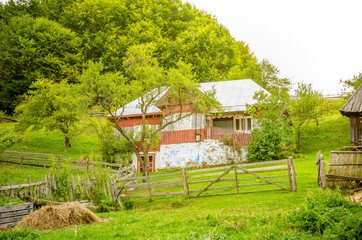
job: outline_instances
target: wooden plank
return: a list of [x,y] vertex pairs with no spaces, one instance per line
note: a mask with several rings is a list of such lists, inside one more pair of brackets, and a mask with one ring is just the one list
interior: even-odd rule
[[362,163],[325,163],[325,165],[334,166],[361,166],[362,164]]
[[[183,190],[182,192],[177,192],[161,193],[152,193],[152,195],[153,197],[166,196],[185,195],[184,194]],[[143,195],[122,195],[122,197],[133,198],[145,198],[149,197],[149,194],[145,194]]]
[[320,184],[322,188],[326,188],[327,184],[325,169],[325,164],[324,157],[325,156],[321,155],[320,166]]
[[26,216],[30,214],[25,214],[23,215],[19,215],[15,217],[1,218],[0,219],[0,224],[11,223],[16,223]]
[[[287,166],[285,165],[280,165],[282,166],[277,166],[262,168],[257,168],[249,169],[249,171],[254,172],[268,172],[279,171],[288,170]],[[211,173],[207,174],[197,175],[188,176],[188,179],[193,178],[197,178],[211,176],[216,176],[220,174],[222,172],[219,172],[215,173]],[[245,172],[241,171],[237,171],[237,174],[246,174]],[[239,167],[239,165],[235,165],[238,167]]]
[[345,180],[349,180],[362,181],[362,177],[351,177],[340,175],[333,175],[329,174],[327,175],[326,176],[326,177],[331,178],[343,179],[345,182]]
[[[280,191],[283,189],[277,188],[275,189],[269,189],[263,190],[247,191],[240,191],[240,194],[258,193],[260,192],[275,191]],[[236,194],[234,193],[220,193],[218,194],[207,194],[202,196],[206,197],[219,196],[223,195],[227,195]],[[189,197],[196,197],[196,195],[192,196]]]
[[[361,177],[361,170],[362,166],[360,164],[357,169],[356,176],[357,177]],[[362,153],[358,153],[358,163],[361,164],[362,164]]]
[[235,178],[236,186],[235,184],[237,191],[236,193],[238,194],[239,192],[238,180],[237,173],[237,169],[235,165],[234,168]]
[[355,151],[331,151],[331,153],[338,153],[336,154],[343,153],[352,153],[352,154],[357,152]]
[[81,199],[85,199],[85,196],[83,191],[82,190],[82,186],[79,174],[77,174],[78,185],[79,189],[79,198]]
[[[181,171],[179,172],[171,173],[156,175],[152,175],[148,177],[150,179],[155,178],[159,178],[171,176],[180,175],[182,174]],[[117,183],[130,181],[139,180],[145,180],[148,178],[145,176],[143,177],[137,177],[125,179],[122,178],[122,179],[117,180]]]
[[20,152],[4,151],[4,153],[9,154],[20,154],[27,155],[42,156],[52,156],[56,157],[59,155],[57,154],[52,154],[36,153]]
[[[246,167],[253,166],[268,165],[280,163],[286,163],[287,161],[287,159],[282,159],[284,160],[279,160],[269,161],[254,163],[248,163],[239,165],[237,166]],[[222,170],[229,168],[231,166],[222,166],[224,167],[219,167],[203,169],[195,170],[191,170],[185,171],[188,173],[203,172],[207,171]]]
[[[28,175],[28,183],[31,184],[31,178],[29,172]],[[31,197],[32,195],[32,189],[30,185],[29,187],[29,193]]]
[[187,180],[187,174],[184,168],[181,168],[181,172],[183,185],[184,189],[185,197],[187,200],[189,197],[189,190]]
[[209,187],[220,180],[223,176],[230,172],[230,171],[232,168],[233,167],[229,167],[228,169],[217,178],[198,193],[197,196],[198,196],[202,195],[200,194],[206,191],[206,189],[207,191]]
[[[182,178],[176,178],[174,179],[163,180],[161,181],[149,182],[150,187],[151,186],[154,185],[169,184],[169,183],[182,182]],[[127,188],[136,188],[148,186],[148,183],[139,183],[137,184],[133,184],[127,185]]]
[[[173,185],[169,185],[159,186],[151,187],[152,192],[154,191],[161,190],[177,188],[181,188],[185,185],[181,184],[175,184]],[[149,190],[148,186],[147,188],[137,189],[133,190],[129,190],[126,188],[125,194],[131,194],[144,192],[148,192]]]
[[[320,182],[320,160],[321,150],[317,153],[316,158],[317,172],[318,176],[317,181],[318,185]],[[288,167],[289,169],[289,164]],[[290,170],[289,173],[290,175]]]
[[71,175],[71,184],[73,196],[73,198],[75,201],[79,199],[78,198],[77,190],[75,182],[74,177],[75,176]]
[[41,182],[37,182],[28,184],[23,184],[8,186],[0,187],[0,190],[6,190],[13,189],[24,188],[32,186],[44,185],[47,183],[44,181],[39,181]]
[[0,212],[2,213],[16,211],[27,210],[31,209],[32,212],[32,210],[34,205],[33,202],[28,202],[30,203],[24,203],[15,205],[5,206],[0,207]]
[[256,177],[261,179],[265,181],[275,185],[285,190],[289,190],[289,189],[276,183],[269,180],[254,173],[246,169],[242,168],[238,166],[238,168],[239,168],[247,173],[248,173],[255,176]]
[[[188,184],[193,184],[204,183],[213,181],[213,179],[208,179],[210,180],[191,181],[188,181]],[[284,177],[288,177],[289,175],[285,174],[287,175],[281,175],[269,176],[265,176],[265,178],[275,178]],[[224,182],[235,181],[235,178],[223,178],[225,179],[220,179],[219,182]],[[243,181],[245,181],[258,179],[260,178],[241,178],[243,179],[238,178],[238,182]]]
[[296,174],[294,162],[293,157],[290,157],[289,160],[291,165],[292,181],[292,191],[295,191],[293,192],[297,191],[297,185]]
[[0,212],[0,219],[2,218],[15,217],[21,215],[19,216],[23,215],[27,215],[31,213],[32,212],[31,209],[27,209],[23,210],[16,211],[6,212]]

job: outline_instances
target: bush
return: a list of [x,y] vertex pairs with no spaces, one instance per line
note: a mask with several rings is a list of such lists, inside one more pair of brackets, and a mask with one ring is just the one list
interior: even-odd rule
[[344,197],[339,189],[334,191],[329,189],[325,190],[319,189],[308,195],[305,202],[302,206],[291,213],[288,218],[293,227],[306,231],[319,234],[328,239],[358,239],[362,234],[362,208],[357,204],[350,201]]
[[7,231],[0,233],[0,239],[5,240],[12,240],[23,239],[27,240],[38,239],[39,237],[38,231],[31,230],[27,229],[22,229],[14,228],[13,230]]
[[276,121],[265,119],[260,122],[260,128],[252,130],[252,139],[247,148],[248,152],[247,156],[248,160],[253,161],[262,161],[275,160],[280,159],[289,155],[293,149],[294,145],[293,129],[292,129],[287,121],[276,120]]
[[117,155],[126,162],[122,163],[128,165],[128,160],[130,159],[133,152],[133,149],[131,145],[127,140],[123,139],[121,139],[117,136],[115,136],[111,135],[106,138],[101,138],[100,141],[99,149],[102,155],[103,160],[107,162],[114,163],[115,163],[116,157]]

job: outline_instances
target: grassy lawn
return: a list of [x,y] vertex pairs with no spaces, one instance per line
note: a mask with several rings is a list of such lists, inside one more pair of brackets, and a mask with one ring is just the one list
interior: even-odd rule
[[[349,144],[348,119],[335,115],[320,121],[318,126],[310,124],[302,136],[302,153],[294,157],[297,180],[297,192],[279,191],[254,193],[185,199],[183,196],[154,198],[151,202],[146,199],[132,200],[134,204],[133,210],[96,214],[106,220],[101,223],[41,232],[37,232],[37,239],[320,239],[319,235],[314,235],[298,231],[290,227],[287,218],[290,211],[301,206],[309,191],[317,188],[317,174],[315,162],[315,154],[321,149],[327,161],[329,160],[329,151],[338,149],[342,146]],[[22,151],[52,153],[63,153],[62,138],[55,135],[49,134],[44,137],[44,131],[26,133],[25,139],[21,144],[14,146],[12,150]],[[12,181],[23,181],[29,172],[32,176],[38,176],[48,170],[41,168],[20,167],[14,165],[0,164],[0,183]],[[91,151],[95,149],[97,144],[94,136],[90,134],[73,139],[72,148],[68,153],[67,157],[76,158],[84,155],[97,154]],[[172,172],[172,170],[158,172],[161,173]],[[0,124],[1,129],[5,128],[4,124]]]

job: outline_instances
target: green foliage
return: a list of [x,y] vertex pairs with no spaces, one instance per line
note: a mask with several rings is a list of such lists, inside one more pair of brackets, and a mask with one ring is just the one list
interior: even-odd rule
[[346,199],[346,197],[342,195],[339,189],[334,190],[328,189],[325,190],[319,189],[309,193],[303,205],[290,213],[289,220],[292,226],[299,229],[310,232],[320,234],[325,238],[330,239],[359,239],[362,233],[362,208],[356,203],[354,203]]
[[[344,87],[343,91],[347,92],[350,92],[349,94],[346,95],[349,96],[362,84],[362,73],[358,73],[360,74],[353,76],[353,78],[351,79],[344,80],[340,80],[340,83],[342,83]],[[351,92],[350,91],[353,91]]]
[[124,166],[128,165],[132,155],[133,151],[132,145],[128,141],[123,138],[121,138],[117,135],[114,134],[114,126],[110,120],[106,119],[91,119],[90,126],[94,129],[98,136],[99,140],[98,148],[102,157],[103,161],[114,163],[118,157],[121,161]]
[[7,240],[16,240],[20,239],[27,240],[35,240],[39,238],[39,233],[40,232],[29,229],[23,229],[15,228],[8,231],[0,232],[0,239]]
[[296,100],[291,101],[289,109],[290,109],[290,114],[292,118],[297,138],[296,141],[297,141],[296,146],[298,150],[300,147],[300,141],[301,135],[305,127],[311,120],[315,120],[318,125],[318,118],[328,111],[327,102],[318,91],[313,90],[311,84],[298,83],[298,89],[295,90],[296,94]]
[[259,121],[260,127],[252,131],[252,139],[247,148],[248,151],[247,156],[248,160],[253,161],[264,161],[281,159],[290,155],[293,149],[294,139],[293,134],[293,130],[287,121],[275,121],[268,119],[264,119]]
[[82,97],[77,92],[75,86],[64,81],[57,83],[44,79],[36,81],[32,86],[33,90],[29,92],[30,95],[25,96],[24,102],[16,108],[16,112],[19,116],[20,121],[18,127],[19,130],[26,130],[30,125],[35,125],[37,129],[45,128],[49,131],[53,131],[61,133],[65,140],[65,153],[70,144],[70,139],[80,133],[84,128],[80,122],[85,117],[84,113],[86,108]]
[[121,198],[121,202],[124,209],[125,210],[132,210],[134,207],[134,202],[130,199],[125,198]]
[[19,101],[19,97],[28,91],[32,83],[41,78],[47,78],[58,82],[65,79],[69,82],[74,82],[80,68],[83,57],[79,54],[81,41],[73,32],[57,23],[41,17],[35,19],[27,15],[20,16],[11,18],[8,23],[0,22],[0,83],[1,89],[0,93],[2,100],[0,103],[0,107],[5,110],[8,114],[12,113]]
[[10,205],[14,205],[19,204],[24,202],[19,198],[17,198],[15,199],[10,197],[2,196],[0,199],[0,206]]
[[52,166],[50,170],[51,174],[55,176],[54,177],[56,182],[56,188],[54,189],[52,185],[52,192],[55,199],[65,202],[69,200],[68,189],[68,185],[70,182],[69,177],[70,179],[71,174],[70,173],[70,168],[66,165],[64,163],[62,167],[58,169],[56,161],[52,161]]
[[5,131],[0,131],[0,154],[4,152],[4,151],[12,146],[13,145],[22,142],[24,137],[21,134],[20,136],[13,133],[8,130],[3,130]]

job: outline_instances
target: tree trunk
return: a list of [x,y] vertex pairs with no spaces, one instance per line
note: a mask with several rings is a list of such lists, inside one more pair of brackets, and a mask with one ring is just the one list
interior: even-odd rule
[[70,148],[71,147],[70,138],[69,137],[65,137],[65,154],[67,152],[67,148]]

